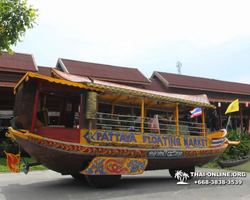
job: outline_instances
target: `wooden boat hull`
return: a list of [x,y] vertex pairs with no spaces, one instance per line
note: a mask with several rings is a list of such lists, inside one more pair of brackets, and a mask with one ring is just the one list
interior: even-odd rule
[[235,166],[240,165],[246,162],[250,159],[250,156],[247,156],[243,158],[238,160],[230,160],[222,162],[218,162],[218,163],[222,168],[226,168]]
[[195,166],[199,166],[215,160],[222,154],[227,147],[227,143],[217,147],[202,149],[180,149],[176,150],[156,149],[145,149],[110,147],[106,146],[82,145],[75,143],[71,143],[39,137],[33,137],[31,136],[24,138],[19,135],[14,135],[16,140],[24,149],[27,152],[40,163],[51,170],[64,174],[74,174],[86,168],[92,159],[98,156],[124,158],[143,158],[148,160],[145,170],[154,170],[175,168]]

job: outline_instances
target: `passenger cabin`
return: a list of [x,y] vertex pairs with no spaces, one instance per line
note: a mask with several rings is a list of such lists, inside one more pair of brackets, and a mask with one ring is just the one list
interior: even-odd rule
[[[14,89],[15,96],[14,117],[15,126],[19,129],[24,129],[42,136],[72,142],[80,143],[80,129],[114,131],[124,132],[157,133],[161,134],[194,135],[203,135],[207,132],[205,124],[205,114],[206,110],[214,107],[208,103],[206,95],[193,95],[195,96],[172,94],[152,91],[93,79],[86,77],[67,74],[55,69],[51,69],[55,77],[50,77],[28,72],[22,79]],[[190,119],[190,110],[198,107],[202,107],[202,121],[198,122],[194,119]],[[51,119],[47,113],[52,110],[59,113],[58,121],[52,123]],[[54,102],[52,107],[51,102]]]

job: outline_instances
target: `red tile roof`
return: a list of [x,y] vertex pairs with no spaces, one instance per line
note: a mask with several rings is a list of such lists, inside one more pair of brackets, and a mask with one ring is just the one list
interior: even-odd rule
[[150,90],[158,91],[162,92],[166,92],[167,91],[166,87],[164,87],[161,81],[157,78],[150,78],[151,84],[149,85],[145,85],[143,88]]
[[108,65],[92,63],[86,62],[76,61],[65,59],[59,59],[58,62],[61,66],[64,71],[69,73],[72,74],[83,76],[88,76],[102,80],[105,80],[117,82],[125,82],[143,84],[150,84],[150,82],[138,69],[132,68],[120,67]]
[[212,79],[198,77],[190,76],[161,72],[157,72],[155,71],[152,76],[153,77],[155,76],[159,78],[165,86],[183,88],[195,89],[200,90],[223,92],[231,93],[246,94],[250,94],[250,86],[249,84],[245,84],[233,82],[224,81]]
[[52,77],[51,72],[51,68],[49,67],[38,66],[38,74],[44,75],[45,76]]
[[29,54],[16,53],[12,55],[6,52],[2,52],[2,54],[0,57],[0,71],[10,71],[21,72],[21,73],[29,71],[33,72],[37,72],[37,70],[38,70],[34,60],[33,55]]

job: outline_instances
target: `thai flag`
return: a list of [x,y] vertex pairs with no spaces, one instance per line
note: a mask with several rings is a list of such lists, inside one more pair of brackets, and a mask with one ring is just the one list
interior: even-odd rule
[[192,114],[190,118],[196,117],[202,115],[202,109],[200,108],[195,108],[189,112]]

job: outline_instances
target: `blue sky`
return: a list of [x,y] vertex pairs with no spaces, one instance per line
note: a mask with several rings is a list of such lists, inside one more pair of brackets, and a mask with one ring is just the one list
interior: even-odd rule
[[71,0],[50,0],[28,0],[34,7],[39,9],[39,17],[35,28],[27,31],[22,43],[18,43],[13,49],[17,52],[33,54],[38,66],[55,67],[58,58],[62,58],[127,67],[138,68],[145,76],[150,77],[154,70],[172,73],[178,73],[176,66],[177,59],[182,63],[181,74],[250,84],[250,55],[250,28],[249,24],[250,14],[249,10],[250,1],[236,0],[154,0]]

